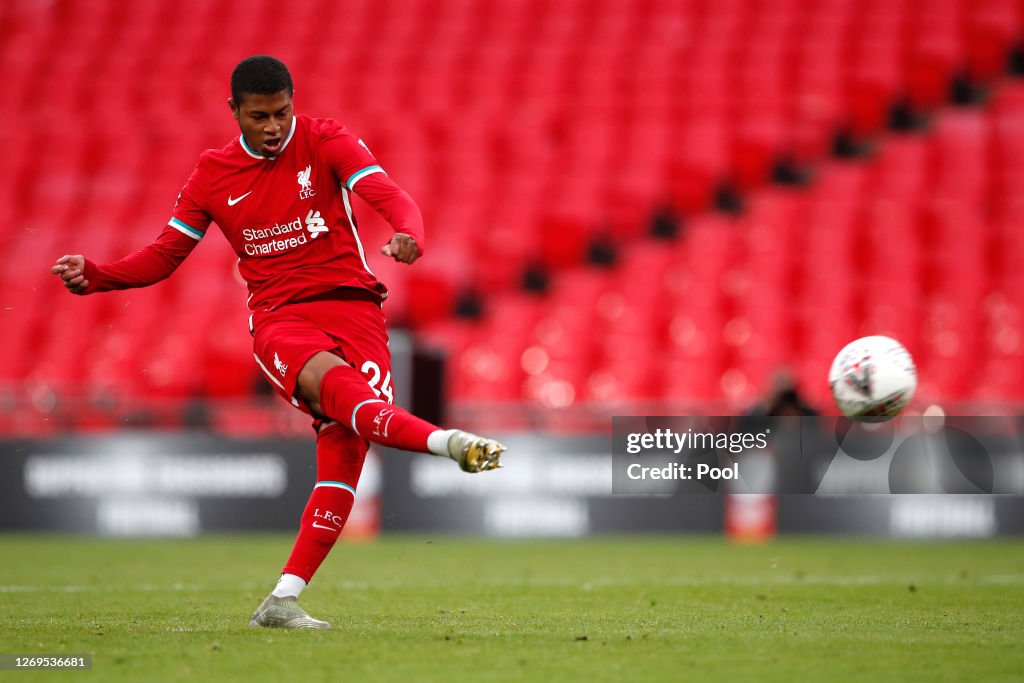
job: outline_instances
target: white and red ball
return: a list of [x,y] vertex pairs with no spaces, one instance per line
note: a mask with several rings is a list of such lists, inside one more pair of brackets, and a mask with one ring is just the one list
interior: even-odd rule
[[917,372],[912,357],[905,347],[896,340],[885,336],[869,336],[855,340],[844,347],[837,355],[832,364],[829,374],[829,382],[834,399],[841,412],[850,418],[875,421],[883,421],[896,416],[906,407],[913,397],[917,387]]

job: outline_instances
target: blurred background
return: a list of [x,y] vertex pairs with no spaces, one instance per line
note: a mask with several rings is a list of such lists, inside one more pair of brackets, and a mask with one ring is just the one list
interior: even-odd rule
[[[1016,0],[303,0],[284,4],[260,0],[7,0],[0,4],[0,59],[8,76],[8,125],[0,156],[0,435],[4,472],[3,528],[75,528],[113,533],[186,533],[263,524],[292,529],[312,481],[312,434],[306,417],[272,396],[252,359],[244,292],[230,248],[218,234],[206,239],[172,278],[153,288],[81,298],[69,296],[47,270],[65,252],[111,261],[155,239],[203,148],[223,146],[238,131],[226,104],[230,71],[245,55],[273,53],[293,71],[297,112],[338,119],[363,138],[391,176],[418,200],[428,227],[427,257],[411,268],[371,255],[371,267],[393,292],[385,309],[394,331],[399,396],[420,415],[453,425],[506,435],[515,447],[503,484],[477,489],[397,453],[372,461],[363,482],[368,535],[380,528],[457,528],[460,506],[500,486],[475,532],[574,534],[616,528],[717,530],[727,523],[720,498],[614,501],[602,482],[584,476],[607,450],[611,415],[738,414],[753,411],[836,412],[828,393],[827,370],[838,349],[859,335],[884,334],[900,339],[916,359],[921,380],[912,412],[936,405],[948,414],[1017,415],[1024,400],[1024,241],[1019,234],[1024,202],[1024,3]],[[996,506],[949,515],[950,501],[916,499],[942,533],[943,518],[975,519],[982,535],[1006,531]],[[839,501],[818,501],[841,519],[874,517],[860,531],[894,533],[896,512],[839,511]],[[360,204],[364,243],[383,245],[390,229]],[[810,508],[778,503],[778,527],[803,530]],[[287,513],[257,515],[272,499]],[[552,452],[565,467],[544,476]]]

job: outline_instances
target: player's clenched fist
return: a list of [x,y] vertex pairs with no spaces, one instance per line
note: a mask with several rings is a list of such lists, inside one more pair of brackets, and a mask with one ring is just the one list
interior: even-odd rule
[[390,242],[382,247],[381,253],[392,258],[396,261],[411,264],[419,258],[420,254],[419,246],[413,238],[405,234],[399,233],[394,235]]
[[56,261],[55,265],[51,268],[51,272],[61,278],[63,285],[71,292],[75,294],[84,294],[89,284],[88,280],[84,278],[85,258],[81,255],[65,255]]

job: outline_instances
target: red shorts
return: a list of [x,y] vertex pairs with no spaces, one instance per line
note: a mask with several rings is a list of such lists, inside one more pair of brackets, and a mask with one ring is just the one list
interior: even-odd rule
[[305,412],[313,415],[311,408],[295,394],[299,372],[312,356],[321,351],[333,352],[365,376],[373,392],[390,403],[394,401],[386,323],[380,304],[371,299],[372,293],[360,294],[361,290],[345,290],[338,299],[328,295],[319,300],[289,304],[272,311],[256,311],[252,318],[255,360],[268,380],[282,397]]

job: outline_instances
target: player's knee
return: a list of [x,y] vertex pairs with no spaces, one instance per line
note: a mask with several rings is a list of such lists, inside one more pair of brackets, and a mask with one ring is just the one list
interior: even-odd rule
[[356,425],[356,414],[362,406],[374,403],[387,404],[370,385],[363,374],[349,366],[339,366],[328,371],[323,379],[320,404],[324,414],[337,422],[347,425],[356,433],[360,433]]
[[314,355],[301,369],[297,378],[296,391],[300,399],[306,403],[314,413],[324,415],[320,405],[322,382],[328,371],[335,367],[345,365],[344,360],[332,353],[324,351]]

